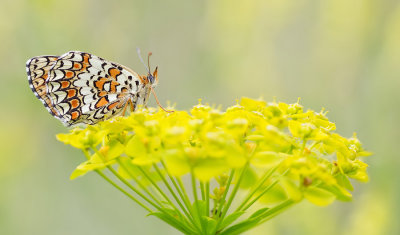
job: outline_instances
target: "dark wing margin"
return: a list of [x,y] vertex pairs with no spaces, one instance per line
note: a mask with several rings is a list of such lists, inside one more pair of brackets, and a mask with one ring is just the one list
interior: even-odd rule
[[51,67],[54,65],[58,58],[58,56],[39,56],[29,59],[26,63],[26,68],[28,79],[29,85],[31,89],[35,95],[43,104],[52,116],[59,118],[59,114],[57,110],[53,106],[47,94],[48,94],[46,82],[48,77],[48,73]]

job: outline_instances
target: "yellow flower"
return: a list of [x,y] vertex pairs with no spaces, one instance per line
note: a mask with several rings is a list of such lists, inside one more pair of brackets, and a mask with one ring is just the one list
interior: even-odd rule
[[[199,182],[205,199],[204,184],[208,184],[215,179],[220,185],[210,191],[215,193],[207,196],[214,199],[215,203],[213,214],[206,223],[217,227],[227,225],[222,222],[211,222],[220,211],[222,218],[227,212],[220,209],[229,206],[229,201],[224,201],[231,185],[235,185],[232,195],[240,189],[249,192],[248,197],[237,210],[236,217],[253,204],[251,200],[255,194],[264,203],[275,205],[280,202],[287,206],[304,198],[317,205],[325,206],[337,199],[346,201],[351,199],[352,188],[349,177],[364,182],[368,180],[367,165],[359,158],[372,154],[363,148],[355,134],[350,138],[345,138],[334,132],[337,126],[326,117],[326,112],[305,111],[299,103],[289,104],[243,98],[236,105],[229,107],[224,112],[209,105],[200,103],[188,111],[175,111],[171,113],[153,109],[138,109],[127,117],[119,117],[82,129],[72,129],[70,133],[57,135],[58,140],[84,151],[87,160],[78,166],[71,176],[72,179],[94,170],[101,174],[102,170],[107,168],[126,184],[129,180],[133,180],[146,192],[147,186],[152,184],[157,188],[157,184],[161,181],[168,185],[167,176],[175,187],[184,187],[179,184],[181,177],[192,176],[192,183]],[[206,205],[194,205],[195,211]],[[260,215],[268,215],[267,211],[259,211]],[[162,206],[157,209],[163,211]]]

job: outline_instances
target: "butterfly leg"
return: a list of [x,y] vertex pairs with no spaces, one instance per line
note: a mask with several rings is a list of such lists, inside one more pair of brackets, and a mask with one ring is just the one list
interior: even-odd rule
[[173,112],[175,111],[166,110],[160,103],[157,97],[155,92],[154,91],[152,87],[151,86],[151,91],[153,94],[155,98],[156,102],[159,106],[160,108],[166,112]]
[[130,101],[129,105],[130,103],[130,107],[132,113],[133,111],[134,113],[135,107],[132,101]]
[[[125,116],[127,107],[128,107],[128,104],[126,103],[123,109],[123,113],[122,116]],[[130,102],[130,101],[131,100],[127,101]]]

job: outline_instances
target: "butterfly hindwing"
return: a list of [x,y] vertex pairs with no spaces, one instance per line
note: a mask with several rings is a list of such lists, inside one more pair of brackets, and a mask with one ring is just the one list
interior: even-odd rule
[[58,111],[54,108],[50,100],[47,95],[48,91],[46,83],[48,77],[49,69],[54,65],[58,58],[58,56],[38,56],[34,57],[27,61],[26,66],[29,84],[33,92],[39,100],[41,100],[44,105],[51,115],[58,117],[59,115]]

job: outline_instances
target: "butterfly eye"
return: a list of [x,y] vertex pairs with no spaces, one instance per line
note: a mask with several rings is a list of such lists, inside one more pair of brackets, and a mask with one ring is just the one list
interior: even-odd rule
[[150,84],[153,84],[155,80],[153,75],[149,74],[147,78]]

